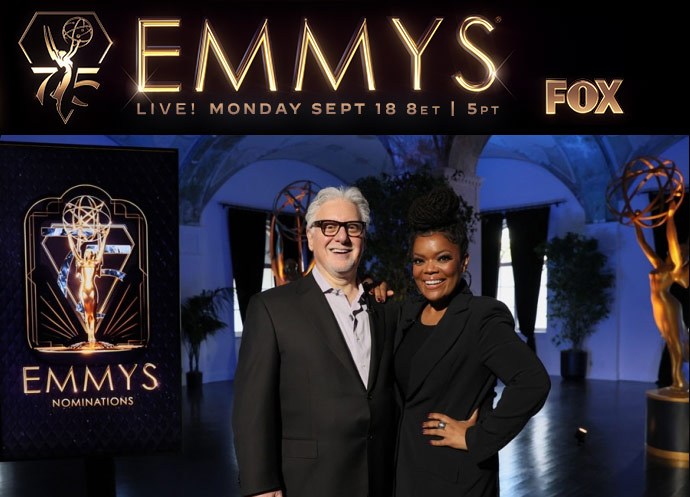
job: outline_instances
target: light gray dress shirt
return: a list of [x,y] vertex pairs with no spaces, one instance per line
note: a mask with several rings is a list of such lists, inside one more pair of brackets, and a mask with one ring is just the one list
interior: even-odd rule
[[371,336],[370,325],[365,295],[361,282],[359,286],[359,291],[357,296],[351,304],[341,289],[332,287],[315,266],[311,272],[323,293],[338,323],[343,336],[365,387],[367,387],[370,366],[371,350]]

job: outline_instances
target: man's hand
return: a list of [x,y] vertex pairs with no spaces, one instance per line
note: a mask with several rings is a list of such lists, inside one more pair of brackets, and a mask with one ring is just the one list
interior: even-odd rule
[[377,283],[371,278],[367,277],[362,281],[365,291],[374,296],[377,302],[385,303],[387,299],[394,295],[394,291],[389,289],[387,283],[384,281]]

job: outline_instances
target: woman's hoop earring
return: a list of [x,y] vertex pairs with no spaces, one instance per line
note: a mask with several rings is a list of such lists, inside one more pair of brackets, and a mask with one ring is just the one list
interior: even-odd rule
[[471,273],[467,270],[463,272],[463,277],[467,283],[468,288],[471,287],[472,281],[472,277]]

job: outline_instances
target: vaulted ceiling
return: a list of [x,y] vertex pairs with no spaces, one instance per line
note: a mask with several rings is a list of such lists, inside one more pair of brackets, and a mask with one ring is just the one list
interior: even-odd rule
[[[110,139],[123,146],[178,148],[180,161],[180,212],[182,224],[197,224],[205,206],[214,194],[232,176],[241,169],[259,161],[294,161],[312,165],[333,175],[348,184],[363,176],[396,172],[396,165],[390,154],[390,140],[385,136],[361,135],[110,135]],[[687,135],[510,135],[470,136],[452,137],[453,146],[448,149],[449,158],[445,164],[473,173],[479,158],[513,160],[535,164],[547,170],[569,188],[584,208],[587,222],[609,218],[605,203],[605,188],[619,169],[633,158],[643,155],[658,155],[683,139],[688,139]]]
[[606,206],[606,189],[608,184],[629,161],[644,155],[656,156],[663,153],[672,146],[688,136],[668,135],[533,135],[529,136],[497,135],[490,138],[481,154],[481,158],[496,158],[526,162],[540,166],[552,174],[566,186],[578,200],[584,209],[586,222],[598,220],[611,219],[611,215]]
[[345,184],[350,184],[360,177],[393,172],[392,159],[382,142],[376,136],[344,135],[327,136],[323,135],[214,135],[192,136],[174,135],[149,137],[141,136],[109,136],[120,145],[175,148],[179,149],[180,171],[180,223],[185,224],[198,224],[202,210],[218,189],[222,187],[229,178],[243,168],[260,161],[294,161],[312,165],[329,173],[338,178]]

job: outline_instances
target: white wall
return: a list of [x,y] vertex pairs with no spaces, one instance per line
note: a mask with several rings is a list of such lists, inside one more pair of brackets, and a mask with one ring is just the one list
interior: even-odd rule
[[[600,249],[609,259],[609,264],[615,274],[614,299],[610,316],[598,324],[595,333],[587,340],[585,347],[590,353],[589,377],[594,379],[625,380],[653,382],[657,379],[659,362],[665,344],[654,323],[649,296],[648,272],[652,269],[637,243],[633,228],[614,222],[586,224],[582,207],[566,187],[552,175],[542,168],[520,161],[497,159],[479,160],[477,175],[483,178],[480,194],[481,210],[507,208],[528,204],[545,203],[563,198],[565,202],[552,207],[549,224],[549,237],[562,236],[571,231],[597,238]],[[560,350],[550,341],[555,331],[550,323],[547,333],[536,335],[537,352],[551,375],[560,375]],[[659,156],[674,161],[688,181],[688,140],[686,139]],[[651,244],[651,232],[645,233]]]

